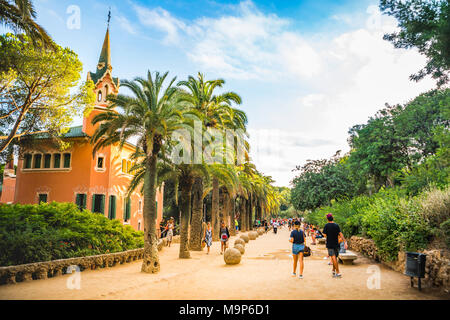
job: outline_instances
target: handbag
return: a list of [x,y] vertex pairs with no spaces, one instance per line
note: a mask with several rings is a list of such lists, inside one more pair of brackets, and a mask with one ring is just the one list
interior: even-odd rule
[[305,246],[303,254],[306,258],[307,257],[311,255],[311,249],[307,246],[305,244]]
[[204,240],[202,240],[201,246],[203,249],[206,245],[206,241]]

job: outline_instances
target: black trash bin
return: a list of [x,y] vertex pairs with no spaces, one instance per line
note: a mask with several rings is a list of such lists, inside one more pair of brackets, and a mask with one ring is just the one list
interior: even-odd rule
[[426,254],[419,253],[413,252],[406,252],[406,258],[405,275],[411,277],[411,284],[412,288],[414,285],[413,281],[414,277],[418,277],[418,287],[420,291],[421,289],[421,278],[425,277]]

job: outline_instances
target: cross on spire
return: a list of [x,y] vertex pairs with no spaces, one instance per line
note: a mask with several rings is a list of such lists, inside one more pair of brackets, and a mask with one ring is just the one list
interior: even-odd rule
[[111,7],[109,7],[108,17],[107,24],[107,25],[109,29],[109,25],[111,16]]

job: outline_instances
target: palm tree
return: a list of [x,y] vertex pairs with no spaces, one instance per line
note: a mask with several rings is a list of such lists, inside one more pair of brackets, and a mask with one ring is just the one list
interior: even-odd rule
[[[179,258],[184,259],[190,258],[190,251],[193,243],[191,243],[192,237],[188,237],[190,229],[191,210],[193,212],[192,221],[200,219],[200,229],[201,227],[201,216],[202,212],[200,212],[200,217],[195,216],[191,206],[194,182],[197,179],[206,179],[207,183],[209,180],[209,174],[207,170],[207,166],[203,163],[199,164],[184,163],[174,164],[171,160],[165,159],[164,167],[160,172],[160,179],[165,180],[169,179],[175,182],[175,187],[180,189],[180,243]],[[195,244],[200,245],[200,251],[201,249],[201,244],[200,231],[198,239],[194,237]],[[203,203],[203,194],[201,195],[194,193],[194,199],[198,197]],[[198,207],[198,203],[194,202],[194,205]]]
[[36,45],[39,41],[46,47],[53,47],[54,45],[53,41],[44,28],[35,22],[35,20],[37,15],[31,0],[0,0],[0,24],[11,29],[16,33],[23,32],[29,36]]
[[143,263],[141,268],[142,272],[154,273],[158,272],[160,268],[157,246],[157,240],[156,225],[157,213],[155,200],[157,184],[157,163],[159,158],[164,156],[166,147],[173,131],[180,128],[182,106],[179,100],[179,90],[172,86],[177,78],[173,78],[164,90],[163,85],[168,73],[161,74],[157,71],[153,77],[149,70],[146,78],[137,78],[133,81],[122,81],[120,85],[130,89],[132,96],[120,95],[107,97],[110,103],[107,111],[96,115],[93,120],[93,124],[100,124],[91,139],[94,144],[94,154],[103,147],[118,144],[120,148],[132,137],[137,138],[137,146],[133,157],[140,161],[132,169],[135,173],[128,190],[129,194],[143,182],[144,206],[143,210],[144,222],[144,238],[145,242]]
[[[198,73],[197,79],[191,76],[189,76],[187,81],[180,81],[178,85],[187,89],[189,94],[185,96],[185,101],[192,105],[202,122],[205,129],[212,128],[222,130],[229,128],[230,129],[245,128],[247,121],[246,114],[242,111],[231,107],[232,103],[240,104],[241,100],[240,96],[233,92],[226,92],[219,95],[214,95],[215,88],[220,88],[226,83],[222,79],[206,81],[201,73]],[[194,180],[194,190],[197,195],[193,199],[197,202],[193,205],[194,209],[191,233],[192,250],[201,250],[201,244],[198,240],[201,229],[200,209],[203,205],[199,203],[200,199],[198,195],[202,194],[203,184],[201,179]],[[219,234],[219,189],[220,185],[219,181],[219,177],[224,175],[219,173],[217,169],[222,167],[217,167],[210,171],[219,175],[213,175],[212,182],[212,214],[213,236],[214,240],[218,240]]]

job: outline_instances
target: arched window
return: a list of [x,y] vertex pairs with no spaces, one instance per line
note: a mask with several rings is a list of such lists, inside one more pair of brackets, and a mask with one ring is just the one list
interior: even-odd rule
[[105,98],[109,93],[109,89],[108,85],[105,85]]
[[98,92],[98,102],[102,101],[102,92],[100,89]]

